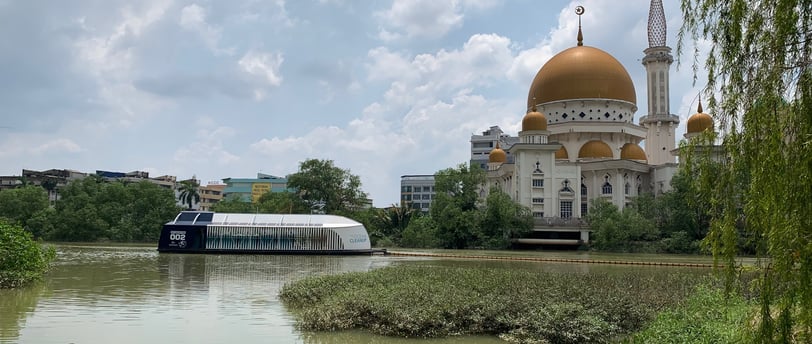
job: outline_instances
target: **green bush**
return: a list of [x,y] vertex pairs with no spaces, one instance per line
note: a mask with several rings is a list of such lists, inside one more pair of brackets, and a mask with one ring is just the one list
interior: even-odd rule
[[470,334],[495,335],[512,342],[525,343],[604,343],[640,329],[660,311],[673,306],[685,298],[699,279],[694,274],[670,274],[656,277],[634,273],[561,273],[479,268],[401,265],[360,273],[312,277],[284,285],[279,296],[295,315],[299,329],[317,331],[363,329],[377,334],[402,337],[437,337]]
[[49,269],[50,263],[55,256],[55,251],[53,247],[44,248],[32,239],[32,235],[21,227],[17,225],[13,225],[0,221],[0,288],[13,288],[21,286],[33,281],[40,279],[45,272]]

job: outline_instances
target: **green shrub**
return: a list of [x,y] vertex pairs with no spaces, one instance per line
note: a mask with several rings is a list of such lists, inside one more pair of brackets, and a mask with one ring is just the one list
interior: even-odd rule
[[561,273],[483,268],[401,265],[366,272],[308,278],[284,285],[279,296],[295,315],[299,329],[317,331],[363,329],[377,334],[402,337],[437,337],[468,334],[495,335],[512,342],[527,343],[605,343],[621,335],[637,331],[660,311],[673,306],[687,296],[699,279],[695,274],[672,274],[656,276],[634,273]]
[[32,235],[21,227],[17,225],[12,225],[0,220],[0,288],[11,288],[18,287],[41,278],[44,273],[49,269],[50,263],[55,256],[55,251],[53,247],[44,248],[32,239]]

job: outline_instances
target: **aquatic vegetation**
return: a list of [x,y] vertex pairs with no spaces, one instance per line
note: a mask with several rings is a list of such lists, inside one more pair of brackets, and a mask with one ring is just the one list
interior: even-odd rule
[[55,249],[51,247],[44,248],[32,239],[32,234],[24,230],[21,226],[9,224],[0,219],[0,288],[13,288],[21,286],[41,278],[44,273],[49,269],[50,263],[55,256]]
[[384,335],[404,337],[437,337],[470,334],[496,335],[511,342],[524,343],[605,343],[640,329],[661,311],[675,306],[687,297],[702,279],[695,274],[600,273],[561,273],[506,269],[401,265],[360,273],[311,277],[285,285],[279,296],[297,317],[297,326],[302,330],[323,331],[361,329]]

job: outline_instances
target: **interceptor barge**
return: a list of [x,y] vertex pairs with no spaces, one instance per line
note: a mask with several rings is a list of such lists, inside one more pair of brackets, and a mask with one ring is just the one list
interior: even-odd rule
[[273,214],[252,214],[218,213],[202,211],[183,211],[172,221],[163,226],[158,246],[158,252],[194,253],[287,254],[370,254],[374,252],[371,248],[368,233],[362,224],[344,217],[331,215]]

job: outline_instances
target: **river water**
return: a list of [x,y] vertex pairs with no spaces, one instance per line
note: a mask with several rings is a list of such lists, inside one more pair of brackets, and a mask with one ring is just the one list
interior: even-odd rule
[[507,268],[551,269],[555,270],[626,269],[631,267],[600,267],[583,264],[549,264],[520,262],[455,260],[441,260],[429,258],[382,256],[303,256],[158,254],[154,247],[80,246],[60,245],[54,268],[42,283],[19,290],[0,290],[0,343],[287,343],[478,343],[504,343],[493,337],[469,337],[426,340],[403,339],[377,336],[358,331],[331,333],[309,333],[296,330],[292,316],[279,301],[278,293],[283,284],[306,276],[368,270],[396,264],[490,265]]

